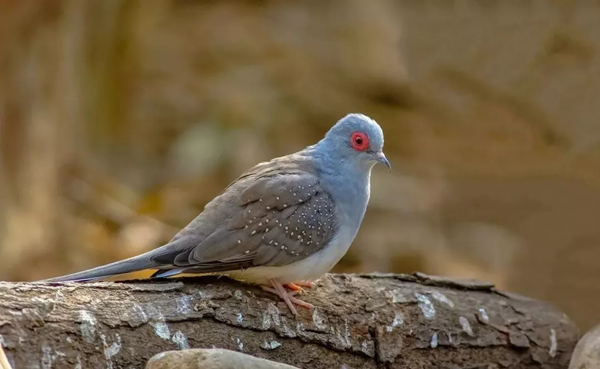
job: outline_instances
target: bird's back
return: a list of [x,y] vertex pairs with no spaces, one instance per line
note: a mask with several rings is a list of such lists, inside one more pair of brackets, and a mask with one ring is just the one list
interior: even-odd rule
[[211,234],[218,228],[228,223],[242,212],[247,204],[242,198],[243,193],[258,182],[270,179],[281,178],[292,175],[298,175],[308,178],[317,178],[314,159],[311,153],[312,149],[308,148],[298,152],[273,159],[267,162],[260,163],[249,169],[232,182],[216,197],[205,205],[204,210],[193,220],[173,237],[172,242],[181,237],[192,235],[199,238],[204,238]]

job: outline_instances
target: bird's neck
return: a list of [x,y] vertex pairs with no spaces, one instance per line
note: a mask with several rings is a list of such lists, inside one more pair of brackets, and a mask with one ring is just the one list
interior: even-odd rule
[[315,159],[315,165],[320,177],[321,186],[333,196],[341,211],[353,221],[359,225],[363,218],[370,195],[370,184],[371,168],[362,168],[358,167],[348,159],[341,157],[334,152],[326,150],[314,150],[315,147],[309,147]]

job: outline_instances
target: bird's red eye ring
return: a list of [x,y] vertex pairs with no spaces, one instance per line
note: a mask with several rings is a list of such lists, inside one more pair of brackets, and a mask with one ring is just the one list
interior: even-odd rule
[[368,149],[369,145],[369,139],[367,135],[363,132],[355,132],[351,134],[351,138],[350,140],[352,148],[353,148],[358,151],[364,151]]

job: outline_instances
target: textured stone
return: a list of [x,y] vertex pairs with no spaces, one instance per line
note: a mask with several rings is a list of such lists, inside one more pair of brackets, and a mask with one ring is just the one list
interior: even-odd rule
[[[430,284],[434,277],[397,275],[329,275],[319,280],[317,286],[302,298],[318,307],[312,311],[303,308],[294,317],[284,303],[256,287],[217,277],[189,278],[173,281],[73,284],[54,285],[0,282],[0,340],[14,368],[83,368],[144,368],[151,357],[162,352],[195,348],[217,348],[231,350],[302,368],[326,369],[343,367],[369,369],[385,367],[390,369],[465,367],[465,363],[475,363],[486,368],[502,363],[509,368],[566,368],[580,331],[562,312],[541,301],[509,297],[491,288],[467,289],[458,285]],[[526,335],[517,340],[509,340],[509,335]],[[377,302],[367,306],[368,300]]]
[[249,355],[229,350],[221,349],[190,349],[179,351],[169,351],[157,354],[149,360],[146,369],[228,369],[232,368],[241,369],[291,369],[298,368],[289,365],[259,358]]
[[569,369],[591,369],[600,368],[600,325],[598,325],[586,333],[578,342],[573,352],[569,366]]

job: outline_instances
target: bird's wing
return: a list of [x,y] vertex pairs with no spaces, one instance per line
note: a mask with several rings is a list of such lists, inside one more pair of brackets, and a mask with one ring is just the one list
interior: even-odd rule
[[[274,168],[261,168],[259,175],[251,175],[242,176],[240,182],[231,184],[229,189],[207,205],[204,213],[176,236],[172,247],[164,245],[162,252],[157,253],[151,258],[154,262],[165,266],[198,272],[215,272],[260,266],[283,266],[305,258],[323,248],[333,237],[337,228],[337,221],[334,200],[320,185],[316,173],[296,167],[278,171],[276,164]],[[204,229],[208,215],[221,212],[219,224],[206,235]],[[222,207],[227,207],[226,216],[222,215]]]

